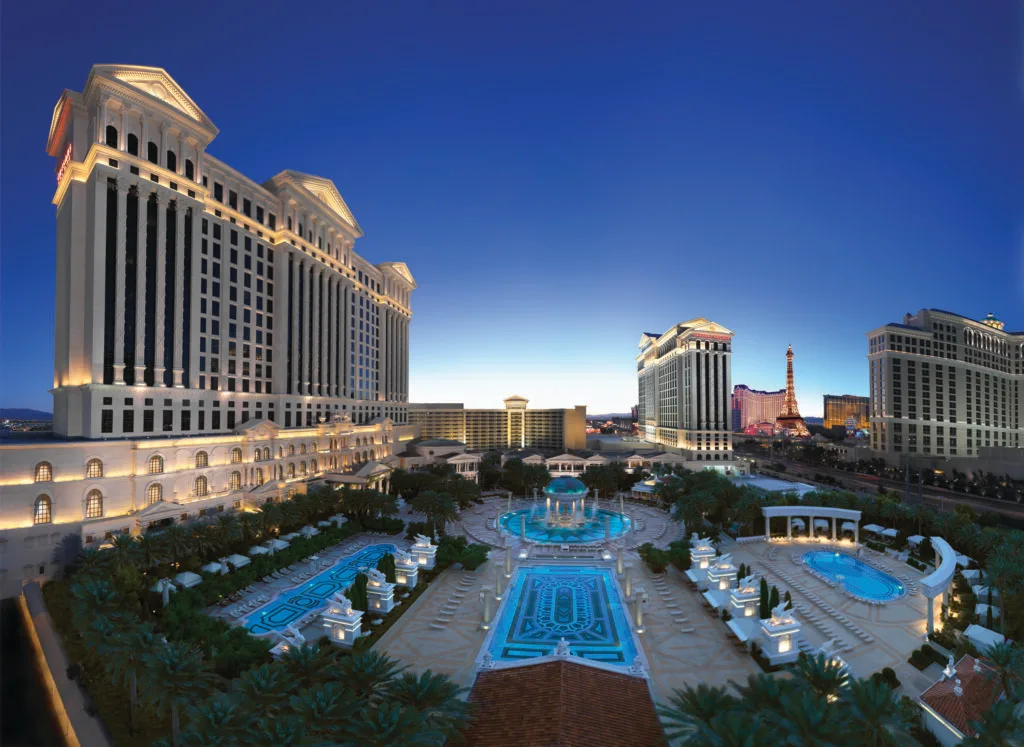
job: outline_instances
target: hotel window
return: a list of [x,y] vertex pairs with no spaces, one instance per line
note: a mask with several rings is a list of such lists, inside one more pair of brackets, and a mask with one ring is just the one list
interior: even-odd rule
[[166,166],[168,170],[176,172],[177,168],[177,157],[175,151],[168,150],[166,154]]
[[230,490],[236,490],[240,489],[241,485],[241,474],[237,471],[233,471],[230,476]]
[[105,137],[106,145],[110,147],[117,148],[118,146],[118,133],[117,128],[111,125],[107,125],[105,132]]
[[161,455],[152,455],[148,461],[148,474],[159,474],[164,472],[164,461]]
[[87,461],[85,478],[90,479],[103,477],[103,465],[101,460],[97,459],[91,459]]
[[48,482],[53,480],[52,472],[52,467],[50,463],[46,462],[41,462],[35,466],[35,482]]
[[159,164],[159,151],[157,146],[155,142],[149,141],[147,147],[147,160],[154,164]]
[[135,156],[139,156],[139,144],[138,137],[134,134],[129,134],[127,138],[127,149],[130,154]]
[[206,468],[209,466],[208,459],[208,455],[206,451],[201,451],[196,453],[194,460],[194,465],[196,469]]
[[242,463],[242,450],[237,447],[231,450],[231,463]]
[[204,476],[198,476],[194,483],[194,492],[196,497],[205,497],[208,493],[208,479]]
[[51,503],[51,499],[46,495],[41,495],[34,501],[33,516],[33,524],[47,524],[52,522]]
[[158,482],[147,486],[146,496],[147,506],[158,502],[162,500],[162,487]]
[[87,494],[85,512],[85,519],[100,518],[103,514],[103,502],[102,493],[97,489],[93,489]]
[[189,159],[185,159],[185,176],[190,180],[194,181],[194,163]]

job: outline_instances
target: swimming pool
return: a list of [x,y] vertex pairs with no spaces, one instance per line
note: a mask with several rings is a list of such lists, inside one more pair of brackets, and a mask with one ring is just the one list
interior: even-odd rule
[[541,508],[533,509],[529,508],[517,510],[503,515],[500,519],[501,528],[511,535],[520,538],[521,516],[526,518],[525,534],[527,540],[545,543],[586,543],[603,541],[606,537],[606,520],[608,525],[608,538],[618,538],[630,529],[630,518],[618,512],[600,509],[595,516],[592,509],[588,509],[578,524],[573,524],[571,513],[566,506],[559,514],[552,513],[551,526],[546,523],[545,511]]
[[889,575],[864,563],[858,559],[845,553],[824,551],[813,551],[805,554],[802,559],[808,567],[828,578],[835,580],[855,596],[877,601],[892,601],[904,595],[905,587],[901,582]]
[[325,605],[332,595],[348,588],[361,568],[375,568],[379,560],[387,553],[394,553],[396,546],[391,544],[376,544],[365,548],[354,554],[342,559],[336,564],[295,588],[287,590],[277,596],[272,602],[245,618],[243,625],[254,635],[265,634],[275,630],[280,630],[293,623],[302,616]]
[[629,617],[611,570],[602,568],[546,566],[520,567],[506,593],[506,597],[486,647],[495,661],[515,661],[549,655],[561,638],[565,638],[573,655],[613,665],[630,666],[637,655],[638,649],[630,626]]

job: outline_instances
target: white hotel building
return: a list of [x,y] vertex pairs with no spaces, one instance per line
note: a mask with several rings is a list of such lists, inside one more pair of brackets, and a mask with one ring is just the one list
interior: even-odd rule
[[640,353],[637,358],[639,400],[638,425],[641,437],[648,441],[677,449],[692,462],[732,462],[731,405],[731,342],[734,332],[702,317],[675,325],[663,334],[644,333],[639,343]]
[[149,526],[242,507],[302,490],[312,476],[357,483],[381,478],[388,469],[375,462],[401,450],[394,444],[413,439],[416,428],[407,424],[410,295],[417,286],[404,263],[371,264],[353,251],[363,232],[331,180],[286,170],[260,185],[205,152],[219,130],[162,68],[97,64],[92,69],[82,93],[65,90],[54,109],[46,151],[56,160],[57,253],[53,439],[0,440],[0,590],[5,597],[17,592],[23,580],[48,576],[68,558],[55,551],[72,535],[96,544],[114,532],[138,533]]

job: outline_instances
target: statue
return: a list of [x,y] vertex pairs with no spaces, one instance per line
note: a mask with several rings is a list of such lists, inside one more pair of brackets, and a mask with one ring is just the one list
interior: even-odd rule
[[556,645],[553,651],[553,655],[563,657],[571,656],[571,651],[570,646],[566,639],[563,636]]
[[332,598],[337,604],[342,615],[347,616],[351,616],[353,612],[353,608],[352,601],[344,595],[340,593],[335,593]]
[[774,620],[784,619],[789,609],[788,603],[784,600],[776,607],[771,610],[771,618]]
[[368,583],[375,586],[380,586],[386,583],[386,577],[384,573],[375,568],[367,568],[365,572],[368,579]]
[[951,653],[948,657],[948,661],[947,665],[943,671],[943,675],[947,678],[951,678],[955,676],[957,672],[955,667],[954,658]]
[[731,553],[726,554],[721,556],[717,559],[716,565],[721,568],[730,565],[731,557]]
[[739,586],[741,589],[754,587],[756,580],[756,576],[752,574],[744,578],[739,580]]
[[493,661],[493,657],[489,651],[485,651],[482,657],[480,668],[483,669],[493,669],[495,665]]
[[290,633],[295,643],[300,646],[305,643],[305,638],[293,624],[287,626],[286,630]]
[[644,677],[646,674],[642,659],[638,654],[634,659],[630,668],[630,673],[636,676]]
[[396,564],[397,565],[402,565],[407,566],[415,564],[410,554],[404,551],[396,549],[393,554]]
[[431,539],[428,537],[421,534],[416,534],[415,539],[414,546],[419,547],[431,547]]

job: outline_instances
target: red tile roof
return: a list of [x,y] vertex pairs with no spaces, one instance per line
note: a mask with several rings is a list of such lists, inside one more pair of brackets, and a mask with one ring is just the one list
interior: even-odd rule
[[480,672],[468,700],[476,706],[473,720],[465,734],[467,746],[475,747],[655,747],[666,743],[645,679],[609,671],[570,660],[560,660]]
[[[1003,689],[992,668],[969,655],[965,655],[955,666],[956,677],[939,680],[921,694],[919,699],[965,736],[974,736],[974,731],[967,725],[972,721],[980,721],[983,716],[1001,696]],[[958,696],[954,691],[957,678],[963,693]],[[981,671],[974,671],[976,661]]]

